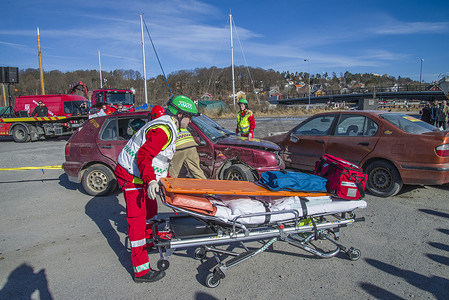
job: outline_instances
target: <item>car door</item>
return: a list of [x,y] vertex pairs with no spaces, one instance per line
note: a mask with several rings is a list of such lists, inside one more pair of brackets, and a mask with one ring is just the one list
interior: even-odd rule
[[332,126],[337,114],[323,114],[321,115],[313,116],[302,123],[292,130],[284,142],[283,158],[287,167],[289,167],[306,170],[314,170],[315,164],[325,152]]
[[[98,135],[97,144],[100,151],[102,155],[116,162],[119,155],[122,150],[128,141],[131,137],[133,132],[128,125],[134,118],[139,118],[139,116],[134,116],[132,117],[121,118],[115,117],[111,117],[106,120]],[[146,117],[141,117],[144,119]]]
[[355,164],[359,164],[370,152],[372,152],[381,134],[377,134],[379,130],[379,125],[372,119],[367,116],[360,114],[340,114],[333,133],[329,138],[326,148],[326,153],[349,161]]

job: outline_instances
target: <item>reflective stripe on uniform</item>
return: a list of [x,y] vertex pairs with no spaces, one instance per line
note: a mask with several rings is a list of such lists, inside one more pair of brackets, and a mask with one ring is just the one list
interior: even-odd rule
[[[125,191],[139,190],[143,188],[125,188]],[[133,182],[134,184],[134,179]],[[143,184],[143,181],[142,182]]]
[[[133,177],[132,183],[137,184],[144,184],[144,183],[142,179],[137,177]],[[135,188],[138,189],[140,188]]]
[[147,270],[151,269],[150,268],[149,262],[146,263],[138,266],[133,267],[135,273],[137,273]]
[[249,133],[250,125],[249,118],[252,114],[252,112],[247,110],[243,116],[241,116],[241,112],[240,111],[237,115],[238,127],[239,131],[241,134],[245,134]]
[[136,247],[140,247],[146,245],[146,239],[143,239],[135,241],[130,241],[131,245],[131,247],[135,248]]
[[150,130],[154,129],[159,128],[163,130],[166,134],[168,138],[168,140],[166,144],[162,147],[162,151],[163,150],[169,146],[172,141],[173,137],[171,130],[169,129],[167,125],[156,125],[148,128],[147,129],[145,133],[146,135]]

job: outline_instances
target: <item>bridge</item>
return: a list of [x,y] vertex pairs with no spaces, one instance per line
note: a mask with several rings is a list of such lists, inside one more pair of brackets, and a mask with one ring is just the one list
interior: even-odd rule
[[[448,100],[442,91],[418,90],[412,91],[401,88],[397,88],[397,91],[377,91],[375,90],[371,92],[351,90],[346,94],[339,94],[327,93],[327,95],[321,96],[310,96],[310,104],[319,104],[331,102],[343,102],[358,103],[359,100],[376,98],[380,100],[407,100],[409,101],[414,100],[429,101],[431,102],[436,101]],[[307,95],[306,97],[281,99],[271,99],[267,100],[272,104],[293,105],[304,104],[309,104],[309,98]]]

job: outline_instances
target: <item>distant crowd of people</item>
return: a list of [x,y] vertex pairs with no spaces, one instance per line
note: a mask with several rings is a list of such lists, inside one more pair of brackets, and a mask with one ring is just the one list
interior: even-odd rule
[[449,108],[446,99],[440,103],[438,101],[434,101],[432,104],[426,103],[424,107],[420,112],[422,120],[432,125],[445,130],[448,128]]

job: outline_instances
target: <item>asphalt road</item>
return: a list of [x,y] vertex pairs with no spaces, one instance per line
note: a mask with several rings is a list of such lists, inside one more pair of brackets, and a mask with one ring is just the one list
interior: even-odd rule
[[[62,170],[0,171],[0,299],[128,299],[132,298],[175,299],[299,299],[303,298],[322,299],[446,299],[449,288],[449,211],[448,186],[429,187],[407,186],[399,195],[387,199],[367,196],[368,207],[356,213],[367,220],[342,229],[339,242],[346,246],[352,246],[361,250],[363,256],[357,261],[349,261],[344,254],[328,259],[320,259],[284,242],[276,242],[273,248],[231,269],[226,277],[217,288],[211,289],[204,286],[205,278],[215,265],[214,257],[209,256],[203,262],[193,259],[193,248],[176,252],[170,259],[170,267],[164,280],[149,284],[135,284],[133,280],[126,235],[127,228],[123,195],[119,191],[107,197],[92,197],[83,192],[81,185],[70,183]],[[58,165],[63,164],[65,140],[59,139],[21,144],[2,138],[0,142],[0,168]],[[258,132],[285,131],[296,124],[298,120],[258,120]],[[154,267],[159,254],[151,253],[150,261]],[[160,212],[170,212],[166,207],[160,207]]]

